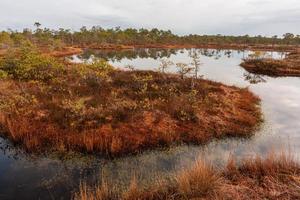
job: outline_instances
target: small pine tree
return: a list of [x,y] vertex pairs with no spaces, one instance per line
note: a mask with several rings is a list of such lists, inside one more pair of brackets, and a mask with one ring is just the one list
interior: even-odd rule
[[184,78],[184,76],[192,71],[193,68],[188,65],[189,64],[183,63],[176,63],[176,66],[178,70],[178,72],[180,75],[183,80]]

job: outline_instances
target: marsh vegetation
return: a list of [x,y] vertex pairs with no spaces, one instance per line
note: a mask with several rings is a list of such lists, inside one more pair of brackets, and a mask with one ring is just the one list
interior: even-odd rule
[[[0,33],[0,135],[13,145],[8,149],[20,149],[30,155],[36,155],[37,159],[32,163],[30,179],[44,178],[36,168],[52,177],[53,170],[58,173],[56,180],[43,180],[50,198],[61,197],[69,199],[82,181],[80,187],[75,195],[74,199],[189,199],[193,198],[222,199],[255,199],[270,198],[293,199],[299,198],[299,164],[288,156],[247,159],[243,161],[233,159],[229,161],[227,167],[219,169],[217,165],[199,160],[191,168],[191,159],[203,146],[198,144],[207,144],[211,141],[222,150],[217,151],[214,145],[208,146],[214,156],[225,157],[229,151],[236,148],[236,154],[248,154],[252,148],[262,152],[280,140],[286,141],[286,137],[295,136],[295,130],[299,129],[297,104],[299,83],[292,78],[276,80],[254,73],[246,72],[237,64],[250,53],[243,49],[269,49],[294,50],[299,43],[299,36],[287,34],[282,38],[253,37],[247,36],[177,36],[168,31],[152,30],[119,29],[83,28],[79,31],[73,31],[61,29],[57,31],[43,28],[37,22],[35,31],[27,29],[22,32],[12,31],[4,31]],[[185,169],[169,176],[155,180],[153,185],[140,185],[140,180],[134,176],[129,187],[122,190],[114,184],[114,179],[125,179],[130,182],[130,175],[142,162],[147,179],[155,179],[151,176],[159,171],[171,171],[180,162],[188,161]],[[54,167],[62,158],[81,159],[89,165],[85,160],[89,157],[106,160],[84,168],[85,172],[97,180],[98,184],[89,184],[81,169],[68,171],[63,163],[61,172]],[[266,119],[283,134],[284,139],[275,136],[259,126],[262,121],[260,98],[263,99],[263,109]],[[25,166],[6,158],[5,151],[1,141],[4,156],[0,158],[1,165],[7,166],[9,172],[22,168],[19,173],[26,174]],[[109,170],[113,174],[107,179],[97,178],[96,170],[110,164]],[[293,67],[292,61],[298,59],[298,54],[290,53],[284,60],[278,61]],[[14,188],[16,183],[6,183],[12,174],[6,173],[0,176],[0,183],[4,183],[9,188]],[[182,47],[209,47],[241,49],[240,51],[213,49],[175,49]],[[40,194],[32,193],[39,186],[33,186],[26,195],[40,198]],[[52,183],[57,191],[66,192],[53,195],[48,191]],[[75,54],[72,58],[78,58],[80,62],[58,57]],[[276,89],[276,99],[270,94],[270,88]],[[293,88],[283,92],[279,86]],[[44,164],[44,159],[51,160],[50,164]],[[247,138],[240,141],[232,137]],[[298,143],[297,139],[292,139],[296,147]],[[177,148],[184,148],[184,152],[178,152]],[[265,62],[265,58],[260,58],[255,60]],[[82,52],[82,48],[94,48],[99,50],[86,49]],[[149,161],[149,154],[156,159]],[[293,101],[293,106],[284,104]],[[67,189],[56,188],[67,185]],[[155,49],[155,47],[165,47],[165,49]],[[2,188],[1,193],[9,193]],[[210,65],[205,66],[209,58]],[[153,63],[143,62],[148,59]],[[143,67],[136,60],[142,61]],[[223,85],[223,83],[240,87]],[[68,178],[72,184],[66,183]],[[16,182],[21,180],[18,175]],[[150,47],[146,49],[137,47]],[[37,168],[35,162],[40,164]]]
[[193,167],[176,173],[170,178],[166,180],[157,180],[156,184],[144,188],[138,184],[137,180],[133,178],[128,188],[122,191],[114,187],[113,183],[104,181],[97,186],[91,187],[82,182],[79,192],[74,195],[75,200],[154,200],[207,199],[294,199],[298,199],[300,195],[299,189],[300,185],[299,179],[300,177],[300,166],[293,158],[287,154],[278,155],[270,154],[266,158],[256,157],[245,159],[238,163],[233,158],[229,160],[226,166],[221,169],[217,169],[212,165],[200,159],[196,161]]
[[[33,23],[36,28],[33,30],[26,28],[22,31],[16,31],[10,30],[0,32],[0,49],[5,49],[11,47],[18,47],[25,41],[29,41],[40,47],[44,52],[59,56],[69,55],[80,52],[80,49],[73,48],[75,47],[95,49],[114,49],[118,50],[125,49],[132,49],[137,47],[158,48],[190,48],[194,47],[201,48],[244,49],[275,50],[294,50],[300,43],[300,36],[289,33],[284,34],[282,37],[276,35],[272,37],[265,37],[260,35],[254,36],[245,35],[241,36],[211,35],[191,35],[180,36],[173,33],[169,30],[161,30],[154,28],[150,30],[142,28],[138,29],[130,28],[126,29],[122,29],[119,27],[107,29],[97,26],[91,28],[83,27],[79,30],[75,31],[61,28],[57,30],[53,30],[42,26],[39,22]],[[0,55],[3,54],[0,50]]]
[[300,53],[299,51],[295,51],[290,53],[283,59],[278,59],[266,58],[262,56],[256,56],[245,59],[243,63],[241,63],[241,66],[245,68],[248,71],[255,74],[259,74],[273,76],[277,77],[282,76],[300,76]]
[[[261,120],[258,98],[246,89],[239,88],[197,78],[200,62],[197,57],[193,58],[193,65],[182,63],[176,63],[180,76],[163,72],[143,71],[123,71],[115,69],[105,61],[97,59],[90,64],[68,64],[41,53],[30,44],[26,44],[21,48],[10,52],[0,60],[1,79],[1,124],[4,134],[14,142],[21,145],[27,150],[33,152],[60,151],[75,151],[87,153],[97,153],[107,156],[113,156],[131,153],[137,153],[145,149],[170,146],[176,144],[187,143],[202,144],[213,138],[221,138],[227,136],[250,136]],[[185,76],[193,70],[193,75],[190,77]],[[162,61],[164,68],[168,62]]]

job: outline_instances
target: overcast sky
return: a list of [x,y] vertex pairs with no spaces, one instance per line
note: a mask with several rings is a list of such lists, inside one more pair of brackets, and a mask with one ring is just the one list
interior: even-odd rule
[[123,28],[131,27],[138,28],[142,27],[147,28],[151,28],[156,27],[162,29],[169,29],[178,34],[220,34],[235,35],[246,34],[255,35],[259,34],[264,35],[281,35],[286,32],[292,32],[296,34],[300,34],[300,0],[0,0],[0,30],[9,28],[21,30],[26,27],[33,28],[33,23],[36,21],[40,22],[44,27],[56,28],[60,27],[73,29],[75,30],[84,25],[88,27],[95,25],[101,26],[106,28],[119,26]]

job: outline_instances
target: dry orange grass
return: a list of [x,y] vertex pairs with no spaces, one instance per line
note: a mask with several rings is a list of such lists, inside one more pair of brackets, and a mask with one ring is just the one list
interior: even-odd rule
[[80,48],[72,47],[63,47],[63,49],[59,51],[44,52],[47,54],[51,56],[58,57],[64,57],[77,54],[80,54],[84,51]]
[[80,185],[80,191],[75,197],[76,199],[87,200],[112,200],[117,198],[114,194],[114,193],[113,189],[109,186],[107,182],[103,181],[100,186],[97,187],[93,190],[90,188],[84,183]]
[[223,175],[226,181],[222,187],[220,192],[226,192],[225,199],[273,199],[300,199],[300,168],[299,163],[294,160],[292,156],[285,154],[278,155],[270,154],[267,158],[263,159],[259,157],[245,160],[238,166],[234,162],[230,162],[225,170],[224,169]]
[[[0,92],[0,115],[1,133],[30,152],[65,151],[72,151],[102,154],[106,156],[118,156],[126,154],[134,154],[144,150],[186,143],[202,144],[212,139],[233,136],[250,136],[261,121],[261,115],[258,98],[248,90],[200,79],[193,81],[189,78],[183,79],[175,75],[161,73],[149,71],[122,71],[114,70],[104,60],[88,65],[65,65],[59,62],[59,70],[52,68],[40,70],[33,70],[34,76],[16,80],[12,77],[1,80],[1,85],[6,85]],[[7,56],[4,69],[14,69],[9,62],[11,58]],[[46,79],[40,79],[41,73],[48,74],[48,70],[53,77]],[[14,62],[30,62],[17,58]],[[38,61],[44,59],[35,52]],[[48,60],[56,64],[56,60]],[[43,65],[43,63],[38,62],[38,66]],[[34,63],[31,68],[36,69]],[[31,81],[30,77],[37,78]],[[17,75],[22,77],[22,73]]]
[[[208,141],[213,138],[219,138],[229,136],[250,136],[261,120],[260,111],[258,105],[259,99],[247,90],[230,87],[198,79],[198,88],[199,94],[195,97],[197,102],[192,106],[189,101],[188,89],[182,88],[181,95],[171,94],[170,99],[162,100],[154,98],[146,103],[139,103],[143,95],[154,95],[151,91],[145,94],[132,94],[130,86],[122,85],[122,89],[113,85],[113,89],[124,95],[122,101],[114,103],[116,100],[111,97],[111,91],[101,89],[87,98],[86,103],[78,105],[81,111],[68,110],[60,105],[60,102],[65,102],[64,98],[68,99],[67,94],[58,93],[51,95],[42,91],[37,85],[33,87],[27,83],[22,85],[23,90],[37,99],[35,104],[30,103],[26,105],[22,103],[12,104],[18,108],[12,108],[10,112],[3,112],[2,125],[7,130],[4,134],[16,143],[23,145],[27,150],[33,152],[49,150],[49,146],[55,150],[71,150],[91,153],[95,152],[107,155],[118,155],[130,153],[136,153],[144,149],[166,146],[182,142],[200,144]],[[13,95],[22,93],[18,87],[12,86],[11,90],[5,89],[1,98],[11,100]],[[161,87],[167,87],[169,80],[176,84],[188,84],[187,80],[182,81],[178,78],[171,77],[164,83],[159,83]],[[133,72],[116,72],[130,84],[134,84],[132,78]],[[161,75],[153,72],[144,72],[156,77],[154,83],[159,80]],[[93,104],[98,103],[100,108],[87,105],[90,98]],[[104,97],[98,95],[104,93],[109,93]],[[78,109],[76,103],[71,109]],[[126,107],[133,106],[134,110]],[[80,101],[75,98],[74,102]],[[137,95],[132,97],[128,95]]]
[[[179,173],[172,181],[164,181],[147,189],[139,188],[136,182],[130,186],[128,191],[124,193],[116,190],[114,192],[115,196],[111,196],[106,199],[121,200],[168,200],[205,199],[222,199],[226,200],[233,199],[284,199],[300,199],[300,165],[290,157],[285,154],[279,155],[270,154],[267,158],[263,159],[259,157],[244,160],[238,165],[234,160],[230,160],[227,166],[224,170],[220,171],[215,170],[211,165],[201,161],[197,161],[194,167]],[[86,196],[86,186],[80,186],[80,192],[75,194],[75,200],[85,200],[87,195],[93,200],[106,200],[104,195],[98,196],[96,191],[100,188],[93,189],[91,186]]]
[[220,177],[218,173],[214,170],[212,166],[200,160],[198,160],[194,166],[193,168],[186,170],[182,172],[177,175],[176,180],[177,189],[180,195],[187,199],[197,198],[198,197],[205,196],[209,196],[213,194],[215,190],[217,190],[220,185]]

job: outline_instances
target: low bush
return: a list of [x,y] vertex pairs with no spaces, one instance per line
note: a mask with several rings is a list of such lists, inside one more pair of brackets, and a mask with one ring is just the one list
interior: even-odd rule
[[33,45],[29,43],[25,43],[20,49],[10,50],[8,52],[4,57],[0,59],[0,68],[2,76],[4,72],[9,76],[10,76],[14,79],[22,81],[28,81],[32,80],[37,81],[48,81],[56,77],[58,74],[63,72],[63,65],[55,60],[54,58],[47,56],[41,55],[38,51]]

